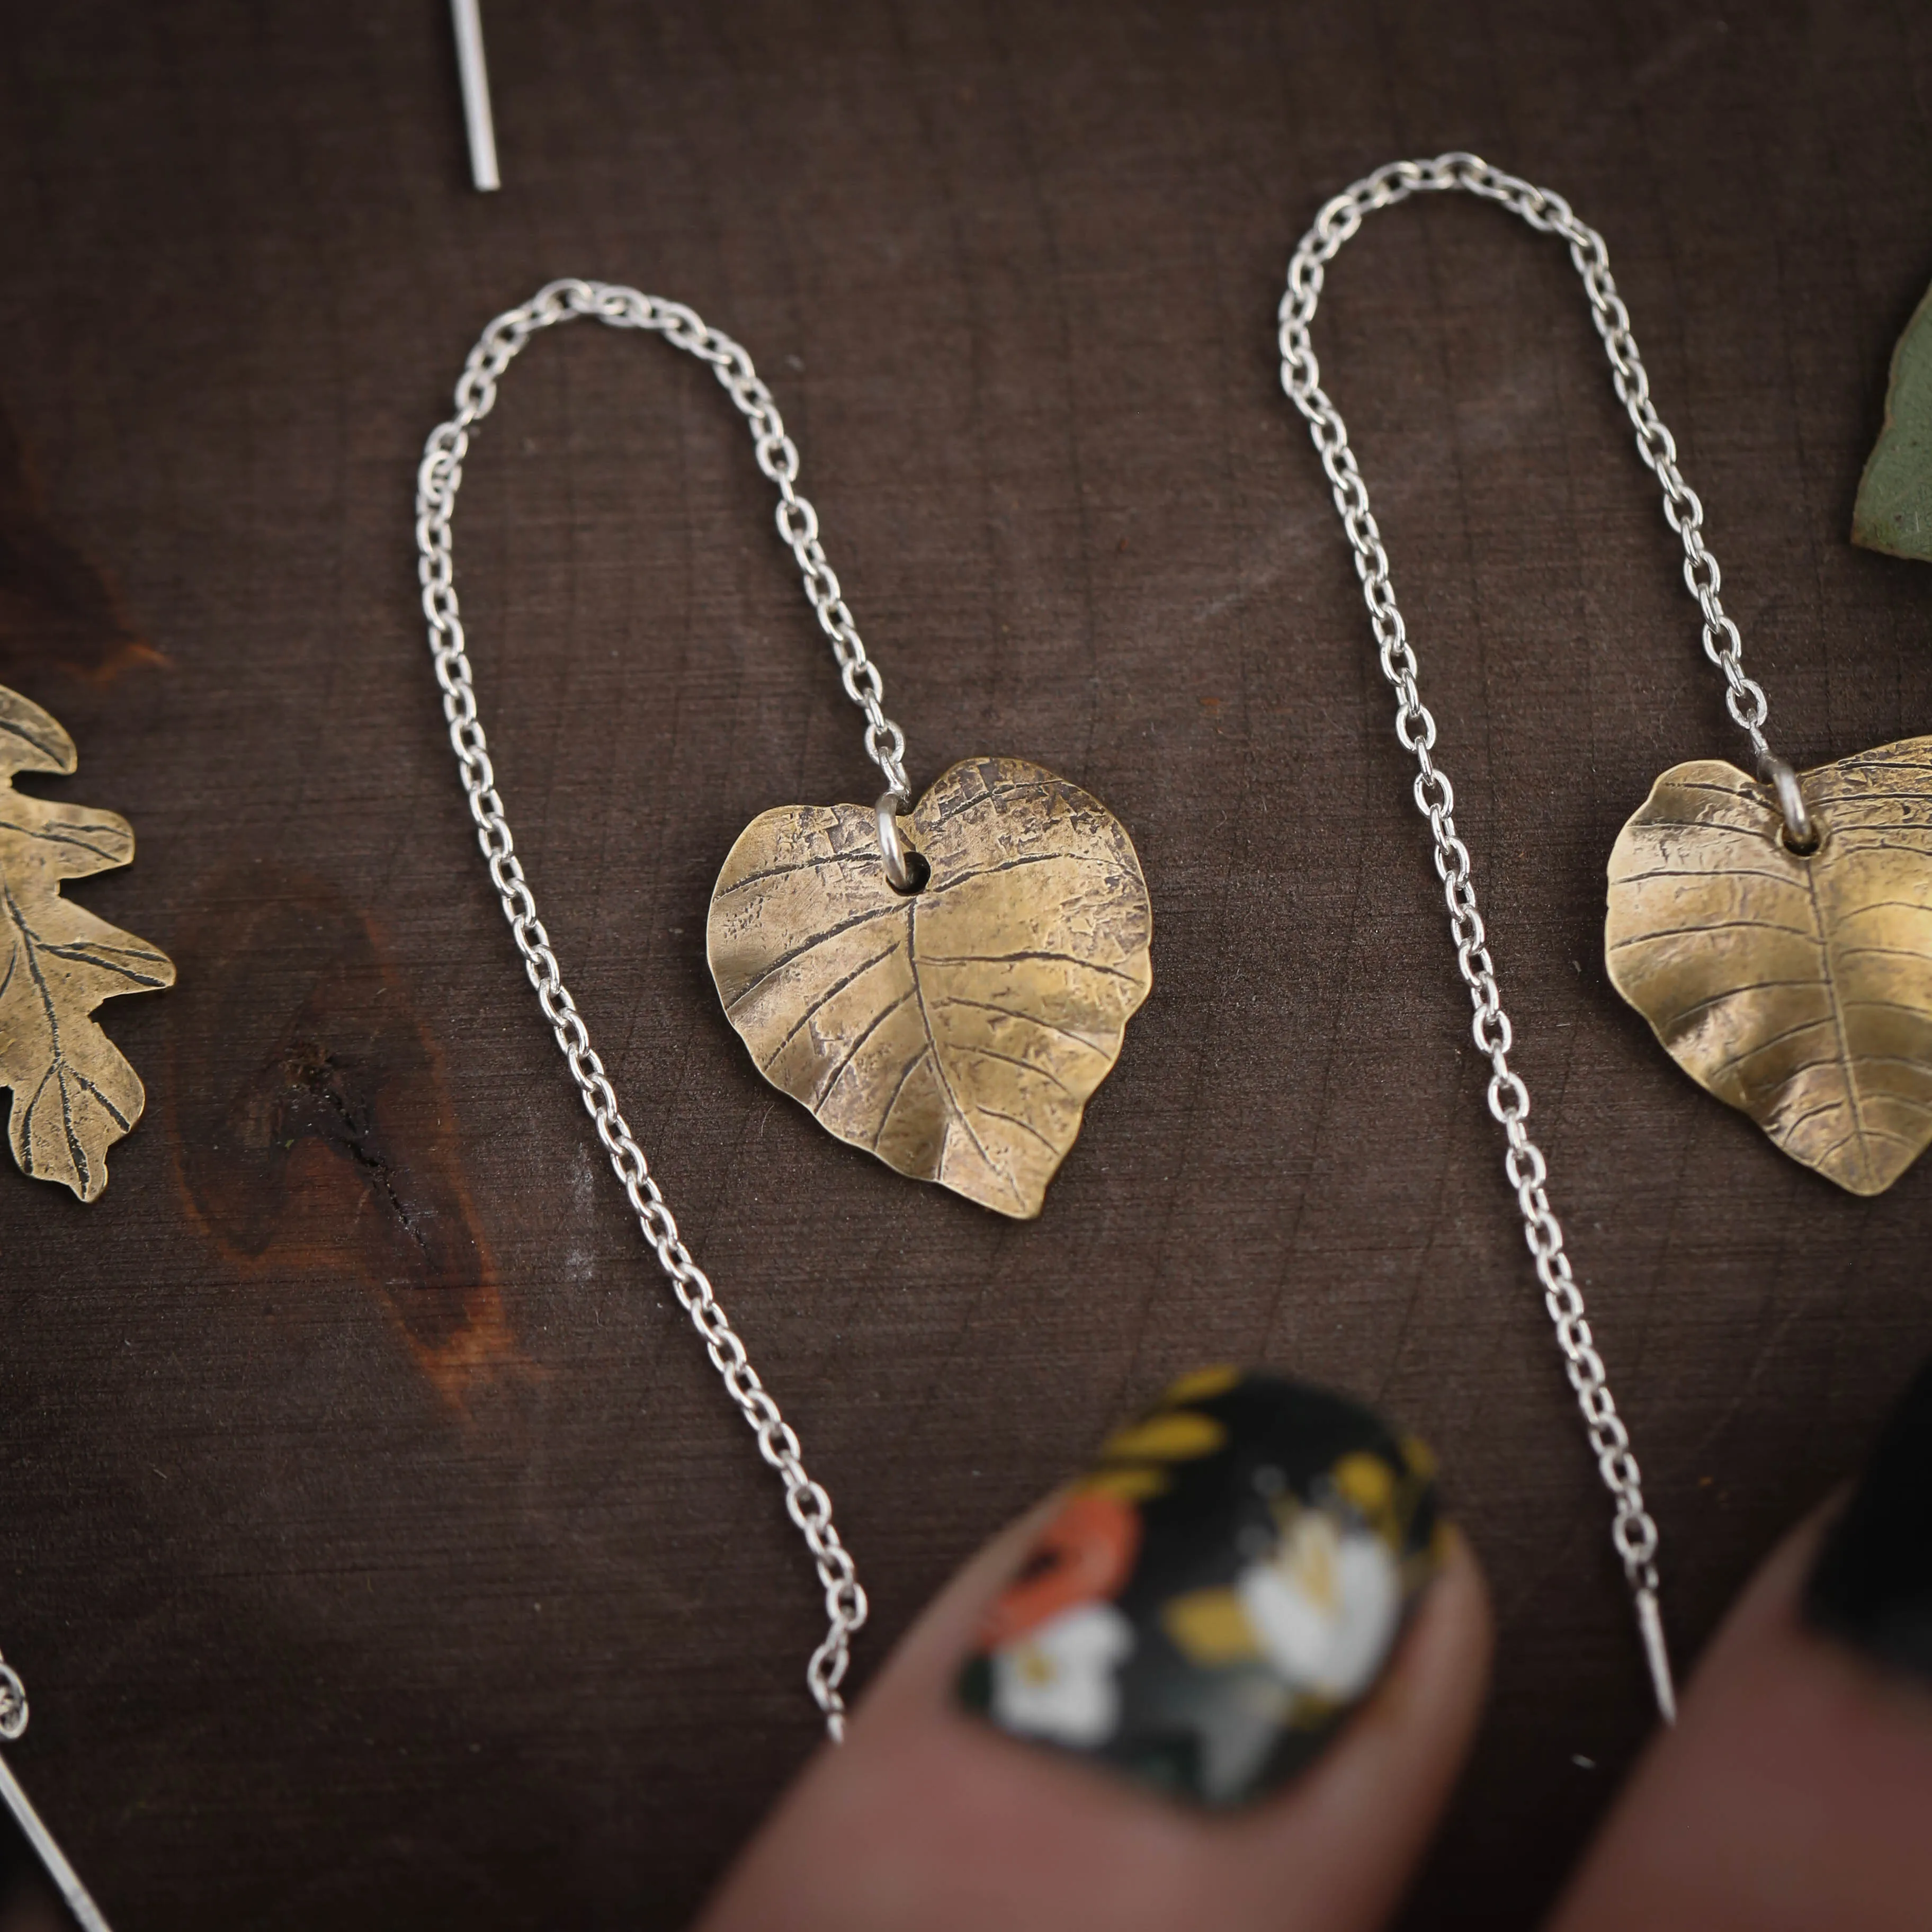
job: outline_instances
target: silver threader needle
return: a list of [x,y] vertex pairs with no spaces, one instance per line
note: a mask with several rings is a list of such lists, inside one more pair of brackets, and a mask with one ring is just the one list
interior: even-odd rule
[[452,8],[473,184],[478,191],[494,191],[501,187],[479,10],[478,0],[452,0]]
[[10,1768],[0,1758],[0,1796],[28,1840],[82,1932],[110,1932],[110,1928],[86,1887],[41,1820]]
[[[106,1922],[4,1761],[0,1758],[0,1797],[26,1836],[82,1932],[110,1932]],[[16,1672],[0,1659],[0,1739],[11,1744],[23,1735],[28,1721],[28,1706],[24,1685]]]

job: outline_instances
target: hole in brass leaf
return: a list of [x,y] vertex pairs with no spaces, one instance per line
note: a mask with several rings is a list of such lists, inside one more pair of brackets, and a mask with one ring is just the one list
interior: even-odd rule
[[[931,874],[930,863],[922,854],[908,847],[904,850],[904,867],[908,877],[908,883],[904,888],[894,884],[892,888],[902,896],[912,896],[922,891],[929,881]],[[888,884],[892,884],[888,874]]]

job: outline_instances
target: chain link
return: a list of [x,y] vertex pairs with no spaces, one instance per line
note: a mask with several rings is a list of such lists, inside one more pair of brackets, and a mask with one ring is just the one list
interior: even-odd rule
[[647,329],[708,363],[750,426],[760,466],[778,490],[778,528],[798,561],[807,596],[838,658],[846,691],[866,716],[866,747],[896,792],[905,793],[903,734],[882,710],[883,680],[865,650],[818,540],[816,512],[796,488],[799,454],[744,349],[686,308],[624,287],[561,280],[490,323],[470,352],[454,392],[456,412],[428,437],[417,476],[416,530],[422,606],[452,744],[486,866],[538,1001],[632,1211],[764,1460],[782,1479],[788,1514],[807,1544],[824,1592],[828,1632],[809,1658],[806,1682],[834,1741],[842,1738],[850,1639],[867,1620],[868,1600],[833,1521],[830,1497],[806,1470],[798,1438],[758,1375],[706,1275],[680,1238],[676,1222],[630,1129],[559,966],[513,844],[480,722],[454,579],[451,523],[473,428],[494,406],[499,380],[533,334],[583,315],[616,327]]
[[1632,1592],[1658,1707],[1667,1722],[1674,1717],[1674,1695],[1658,1604],[1659,1532],[1643,1498],[1640,1470],[1615,1401],[1546,1190],[1546,1159],[1526,1129],[1531,1096],[1510,1063],[1514,1031],[1502,1003],[1472,878],[1470,853],[1456,832],[1451,782],[1433,758],[1437,728],[1417,686],[1418,662],[1396,602],[1387,555],[1342,418],[1324,390],[1308,332],[1324,286],[1326,266],[1359,228],[1364,215],[1423,193],[1464,191],[1501,204],[1535,229],[1567,240],[1612,368],[1614,387],[1636,430],[1639,454],[1663,486],[1664,515],[1683,543],[1684,580],[1702,613],[1704,650],[1725,676],[1726,707],[1763,762],[1774,763],[1762,731],[1768,707],[1763,691],[1742,672],[1738,632],[1720,602],[1720,570],[1702,538],[1702,506],[1678,470],[1674,441],[1651,402],[1648,378],[1609,268],[1606,244],[1558,196],[1502,172],[1472,154],[1449,154],[1431,160],[1400,162],[1381,168],[1328,201],[1293,254],[1279,316],[1282,387],[1308,423],[1352,548],[1385,676],[1397,694],[1396,735],[1418,763],[1414,802],[1429,824],[1460,974],[1474,1006],[1473,1040],[1490,1066],[1486,1105],[1505,1136],[1504,1172],[1517,1200],[1535,1270],[1603,1481],[1613,1502],[1612,1542]]

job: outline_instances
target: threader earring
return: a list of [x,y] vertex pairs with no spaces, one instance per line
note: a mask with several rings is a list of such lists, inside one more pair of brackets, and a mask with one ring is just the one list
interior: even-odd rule
[[914,1178],[934,1180],[997,1212],[1030,1219],[1079,1129],[1085,1103],[1117,1060],[1126,1024],[1150,990],[1149,901],[1137,857],[1124,829],[1095,799],[1040,766],[1010,757],[974,758],[950,767],[916,805],[904,770],[904,736],[883,710],[883,686],[819,541],[817,512],[796,488],[799,452],[745,350],[687,308],[628,288],[565,280],[494,320],[472,350],[456,391],[457,413],[429,437],[418,477],[422,596],[453,740],[484,848],[512,922],[532,916],[483,748],[453,585],[449,524],[472,429],[494,406],[497,380],[534,334],[580,316],[654,334],[707,364],[748,424],[759,466],[777,489],[777,530],[797,562],[807,598],[836,655],[846,693],[865,716],[864,748],[886,782],[875,806],[784,806],[761,814],[732,847],[714,888],[707,925],[707,956],[727,1014],[765,1077],[807,1107],[829,1131]]
[[1702,505],[1682,476],[1673,438],[1659,417],[1602,238],[1558,196],[1462,153],[1385,165],[1328,201],[1294,252],[1278,318],[1282,386],[1308,423],[1352,550],[1384,675],[1397,694],[1396,735],[1418,763],[1414,802],[1428,820],[1460,973],[1474,1008],[1474,1042],[1492,1066],[1486,1104],[1508,1140],[1504,1166],[1601,1478],[1614,1501],[1613,1541],[1632,1594],[1659,1712],[1672,1720],[1675,1696],[1658,1604],[1658,1534],[1546,1190],[1546,1160],[1527,1130],[1529,1093],[1509,1063],[1514,1031],[1502,1005],[1448,776],[1434,758],[1436,727],[1422,699],[1386,554],[1342,418],[1324,390],[1309,334],[1330,262],[1370,212],[1424,194],[1460,190],[1495,202],[1568,244],[1644,462],[1662,484],[1664,516],[1682,542],[1685,582],[1700,608],[1703,650],[1724,679],[1728,712],[1750,743],[1757,775],[1709,759],[1666,771],[1618,837],[1610,860],[1605,952],[1610,980],[1693,1078],[1755,1120],[1784,1151],[1854,1192],[1872,1194],[1891,1184],[1932,1138],[1932,736],[1905,740],[1798,775],[1769,747],[1766,694],[1742,669],[1740,635],[1720,600],[1720,570],[1702,538]]
[[494,406],[499,379],[533,335],[579,316],[654,334],[707,364],[748,424],[759,466],[778,492],[777,524],[865,724],[864,748],[886,780],[876,804],[778,807],[756,818],[727,855],[710,904],[707,956],[726,1013],[766,1078],[806,1106],[828,1130],[896,1168],[1016,1218],[1031,1217],[1079,1128],[1084,1104],[1116,1060],[1125,1027],[1150,989],[1148,891],[1128,834],[1096,800],[1039,766],[1005,756],[973,758],[950,766],[915,805],[905,774],[904,734],[883,710],[883,686],[819,541],[817,513],[797,488],[799,452],[745,350],[687,308],[632,289],[573,280],[556,282],[491,322],[471,352],[455,390],[456,412],[428,436],[418,473],[416,530],[424,612],[452,743],[488,871],[542,1007],[639,1223],[766,1460],[778,1473],[824,1590],[828,1634],[810,1658],[807,1682],[834,1737],[841,1735],[850,1639],[866,1619],[866,1602],[823,1490],[679,1232],[567,989],[515,850],[481,725],[454,580],[451,521],[473,429]]

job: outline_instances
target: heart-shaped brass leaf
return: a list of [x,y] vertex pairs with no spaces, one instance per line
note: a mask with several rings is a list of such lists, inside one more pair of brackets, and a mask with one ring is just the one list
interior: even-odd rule
[[1799,782],[1822,839],[1808,856],[1787,849],[1775,800],[1743,772],[1721,760],[1689,762],[1666,772],[1620,835],[1610,859],[1606,957],[1612,984],[1645,1016],[1678,1064],[1712,1094],[1750,1115],[1786,1153],[1857,1195],[1882,1192],[1932,1142],[1932,736],[1886,746],[1806,772]]
[[910,813],[910,844],[931,868],[924,890],[902,896],[887,882],[872,808],[789,806],[765,812],[742,833],[728,856],[712,893],[707,930],[709,962],[727,1013],[765,1077],[806,1106],[828,1130],[914,1178],[935,1180],[996,1211],[1025,1219],[1040,1213],[1046,1186],[1077,1136],[1085,1102],[1115,1063],[1126,1023],[1150,990],[1150,907],[1141,868],[1126,831],[1094,798],[1039,766],[1011,758],[981,758],[954,765]]

